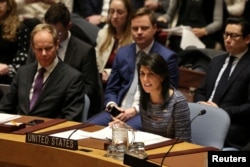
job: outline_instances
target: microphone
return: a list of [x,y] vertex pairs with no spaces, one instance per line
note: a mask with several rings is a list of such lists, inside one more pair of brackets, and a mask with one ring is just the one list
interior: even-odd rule
[[82,126],[78,128],[74,129],[68,137],[69,140],[75,132],[76,134],[76,130],[77,131],[82,128],[88,124],[92,124],[88,122],[90,122],[100,115],[101,114],[103,113],[101,112],[92,117],[82,124]]
[[[166,153],[163,157],[163,159],[162,159],[160,167],[164,166],[163,165],[163,163],[165,159],[169,153],[179,140],[181,138],[188,127],[189,124],[187,125],[186,126],[179,137],[177,138],[176,138],[175,142],[174,142]],[[190,124],[198,117],[202,115],[206,114],[206,110],[204,109],[202,110],[194,117],[192,119],[190,122]]]
[[[202,109],[196,117],[202,115],[206,114],[206,110],[203,109],[203,111]],[[194,120],[193,118],[192,120]]]

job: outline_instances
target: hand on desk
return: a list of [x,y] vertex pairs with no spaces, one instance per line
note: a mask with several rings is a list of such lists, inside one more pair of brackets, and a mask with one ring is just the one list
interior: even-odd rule
[[[137,113],[135,109],[136,108],[132,108],[124,109],[120,107],[117,107],[116,105],[116,107],[121,113],[117,116],[115,118],[120,120],[124,122],[125,122],[135,116]],[[113,116],[112,118],[114,118]]]
[[200,104],[207,105],[219,108],[217,104],[211,101],[206,101],[208,102],[204,101],[199,101],[198,103]]

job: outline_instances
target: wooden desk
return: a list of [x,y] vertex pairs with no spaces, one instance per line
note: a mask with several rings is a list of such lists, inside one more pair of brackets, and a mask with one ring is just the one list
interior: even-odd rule
[[[4,133],[0,133],[0,167],[25,167],[29,166],[44,167],[73,167],[80,167],[84,166],[88,167],[127,167],[123,163],[117,160],[105,157],[106,152],[102,150],[79,146],[79,149],[83,148],[92,151],[88,152],[80,151],[81,150],[74,151],[39,145],[27,143],[25,143],[25,135],[10,134]],[[168,164],[167,166],[183,167],[183,162],[185,167],[200,167],[205,166],[207,157],[206,152],[201,153],[191,154],[179,156],[173,156],[166,158],[164,164]],[[175,145],[171,152],[199,148],[203,148],[200,146],[184,142]],[[35,132],[39,133],[47,131],[66,127],[79,124],[79,123],[69,121]],[[149,155],[154,154],[162,153],[167,151],[170,146],[154,149],[146,151]],[[161,158],[160,158],[150,160],[160,164]]]

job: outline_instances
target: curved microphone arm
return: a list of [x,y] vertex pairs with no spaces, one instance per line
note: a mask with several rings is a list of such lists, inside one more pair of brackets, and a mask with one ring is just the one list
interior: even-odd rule
[[165,159],[174,146],[180,139],[183,135],[186,130],[193,121],[198,117],[205,114],[206,112],[206,110],[202,109],[204,110],[202,110],[194,117],[193,118],[190,122],[191,123],[186,125],[186,126],[179,137],[178,138],[177,137],[175,141],[171,146],[163,157],[162,162],[161,160],[161,165],[160,166],[162,167],[163,165],[163,163]]

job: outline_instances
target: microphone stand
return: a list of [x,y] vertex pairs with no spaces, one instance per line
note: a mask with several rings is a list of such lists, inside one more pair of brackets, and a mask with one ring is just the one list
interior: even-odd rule
[[[165,159],[169,153],[176,144],[180,139],[181,138],[188,127],[188,124],[184,129],[181,134],[178,138],[176,138],[175,142],[174,142],[166,153],[163,157],[163,159],[162,159],[160,167],[164,166],[163,165],[163,163]],[[190,122],[190,124],[198,117],[205,114],[206,112],[206,110],[201,110]]]
[[83,125],[73,130],[72,132],[68,137],[69,140],[75,132],[76,134],[76,130],[77,131],[86,125],[89,124],[90,120],[91,121],[100,115],[102,112],[98,114],[96,114],[96,115],[92,117],[88,120],[82,124]]
[[[180,137],[181,138],[188,127],[189,123],[184,129],[179,137],[177,138],[176,139],[169,149],[163,157],[162,162],[161,160],[161,165],[159,166],[159,165],[149,161],[148,162],[146,157],[146,159],[140,159],[131,155],[128,154],[124,154],[124,159],[123,163],[130,166],[136,167],[162,167],[163,165],[163,163],[165,159],[174,146],[175,145],[180,141]],[[202,110],[190,121],[190,125],[198,116],[203,115],[206,113],[206,110]]]

